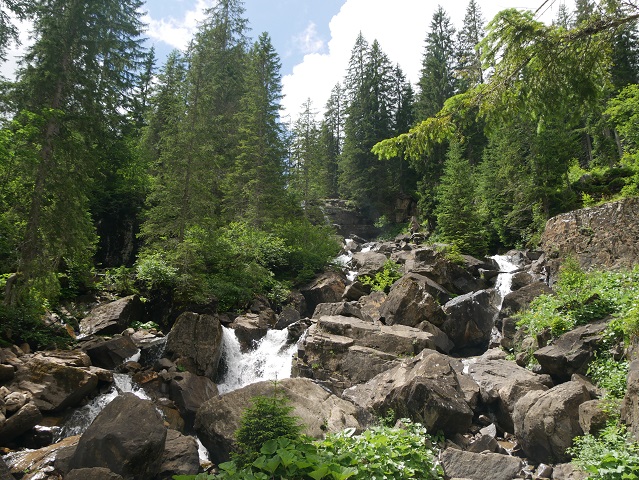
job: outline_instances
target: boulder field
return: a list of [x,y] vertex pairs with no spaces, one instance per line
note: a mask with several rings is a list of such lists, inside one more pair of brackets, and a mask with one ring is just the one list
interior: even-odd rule
[[[390,259],[399,266],[400,278],[386,291],[377,291],[337,269],[324,272],[275,310],[266,299],[258,299],[241,315],[181,312],[169,333],[128,328],[132,322],[149,321],[137,296],[97,304],[79,323],[82,335],[72,350],[31,352],[27,345],[0,348],[0,479],[170,479],[174,475],[195,474],[211,467],[197,452],[205,449],[212,464],[228,460],[235,447],[233,437],[243,411],[255,396],[273,395],[274,387],[290,399],[293,412],[306,426],[305,433],[315,438],[350,427],[360,432],[381,417],[409,418],[424,424],[431,433],[443,432],[440,461],[448,478],[484,479],[544,478],[565,479],[586,478],[571,466],[566,451],[575,436],[599,429],[606,422],[598,391],[585,376],[606,322],[582,326],[547,344],[543,339],[522,339],[513,316],[540,294],[552,293],[552,281],[558,260],[572,252],[583,266],[626,267],[639,262],[636,231],[639,215],[634,200],[566,214],[548,222],[540,251],[510,251],[506,256],[514,265],[511,290],[502,298],[495,286],[501,270],[494,258],[452,257],[443,245],[427,245],[420,236],[400,236],[393,241],[377,243],[348,242],[345,253],[352,256],[350,268],[374,277]],[[223,327],[233,329],[243,351],[248,351],[271,329],[288,329],[288,343],[298,345],[292,361],[292,378],[255,383],[221,395],[216,388],[225,365]],[[117,390],[121,376],[132,380],[142,390],[116,395],[77,436],[66,427],[69,418],[105,392]],[[639,359],[631,363],[622,414],[631,432],[639,438]],[[530,371],[506,353],[523,340],[539,364]],[[613,226],[634,237],[634,243],[622,247],[608,231]],[[587,249],[582,243],[584,235],[591,239]]]

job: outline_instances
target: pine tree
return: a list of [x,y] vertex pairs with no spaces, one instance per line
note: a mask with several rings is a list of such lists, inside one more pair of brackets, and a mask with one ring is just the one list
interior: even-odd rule
[[291,180],[291,189],[305,206],[325,195],[326,191],[324,181],[326,177],[325,169],[326,165],[323,161],[320,145],[320,129],[315,117],[317,113],[313,109],[310,98],[302,105],[303,109],[293,128],[293,138],[291,151],[294,168]]
[[[25,228],[18,268],[25,280],[47,277],[59,268],[64,257],[67,268],[89,265],[95,241],[95,235],[88,209],[88,198],[95,158],[102,154],[101,146],[108,145],[110,136],[120,134],[126,122],[124,112],[131,104],[131,95],[137,81],[141,48],[140,0],[85,2],[77,0],[43,0],[36,3],[34,27],[35,40],[23,59],[16,86],[18,108],[23,112],[16,119],[38,128],[38,151],[34,169],[25,168],[30,174],[29,206],[25,216]],[[34,159],[24,159],[31,165]]]
[[18,31],[12,21],[10,14],[12,14],[19,20],[23,20],[27,17],[29,12],[33,7],[34,1],[30,0],[0,0],[0,62],[6,61],[5,52],[10,41],[18,41]]
[[457,43],[457,56],[456,65],[457,91],[464,92],[471,88],[483,83],[483,71],[481,61],[481,53],[478,49],[479,43],[484,36],[484,20],[482,16],[481,11],[475,0],[470,0],[465,15],[462,29],[458,32]]
[[325,107],[324,118],[321,125],[321,142],[323,153],[323,158],[324,170],[326,177],[324,182],[325,186],[326,196],[330,198],[336,198],[338,195],[338,161],[343,148],[344,138],[344,128],[346,113],[346,106],[347,102],[344,89],[339,82],[333,88],[330,96]]

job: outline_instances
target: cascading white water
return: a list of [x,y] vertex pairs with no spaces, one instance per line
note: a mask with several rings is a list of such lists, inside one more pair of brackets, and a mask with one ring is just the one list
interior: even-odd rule
[[253,350],[243,353],[240,348],[240,344],[233,329],[223,327],[222,354],[226,366],[226,370],[218,385],[218,390],[220,394],[229,392],[250,384],[265,380],[272,380],[289,378],[291,374],[292,358],[297,348],[296,344],[287,345],[288,330],[269,330],[266,335],[261,339]]
[[518,265],[512,262],[511,257],[504,255],[496,255],[492,257],[498,265],[500,273],[498,274],[495,285],[495,291],[497,292],[498,300],[496,305],[499,311],[503,303],[503,300],[507,294],[511,292],[512,282],[512,278],[515,271],[519,269]]
[[89,426],[101,411],[113,400],[122,393],[129,392],[133,393],[140,398],[150,400],[144,390],[132,381],[131,377],[127,374],[115,373],[113,375],[114,381],[110,389],[105,393],[96,397],[86,405],[74,411],[65,424],[59,433],[57,441],[70,436],[82,434]]

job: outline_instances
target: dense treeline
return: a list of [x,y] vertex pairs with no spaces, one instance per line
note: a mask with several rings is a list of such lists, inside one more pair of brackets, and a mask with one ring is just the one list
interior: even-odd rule
[[241,305],[258,293],[281,299],[292,285],[307,280],[335,254],[336,244],[316,208],[319,199],[329,197],[351,200],[381,226],[394,222],[397,199],[414,198],[420,222],[439,240],[455,243],[463,252],[480,253],[499,247],[533,244],[545,220],[553,214],[620,195],[636,195],[638,180],[636,113],[639,102],[639,40],[636,27],[637,7],[627,2],[578,0],[575,13],[562,9],[552,26],[538,22],[533,13],[506,9],[486,26],[476,2],[471,0],[458,32],[440,6],[427,26],[421,78],[414,87],[377,42],[357,36],[343,81],[334,87],[322,113],[308,101],[288,130],[280,120],[280,61],[266,32],[251,40],[242,0],[222,0],[210,8],[186,52],[175,51],[158,67],[152,50],[143,48],[142,0],[0,0],[0,60],[17,33],[11,17],[32,20],[35,38],[21,62],[15,81],[3,81],[0,99],[3,115],[0,133],[0,284],[3,288],[2,315],[19,315],[25,307],[41,308],[91,285],[95,268],[111,268],[105,277],[122,291],[169,292],[177,302],[220,303],[223,309]]

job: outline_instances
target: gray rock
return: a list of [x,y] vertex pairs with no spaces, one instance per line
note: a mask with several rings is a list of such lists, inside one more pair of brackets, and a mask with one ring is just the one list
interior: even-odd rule
[[239,316],[228,326],[233,329],[243,351],[247,351],[255,347],[255,344],[265,336],[268,331],[269,327],[267,320],[264,316],[257,314],[248,313]]
[[117,336],[111,339],[107,339],[97,338],[82,345],[82,349],[88,354],[91,359],[93,365],[102,368],[112,370],[119,366],[129,358],[139,352],[138,348],[129,336]]
[[193,437],[184,435],[175,430],[169,429],[167,433],[164,452],[162,456],[162,461],[159,474],[157,478],[160,480],[172,480],[174,475],[194,475],[198,473],[200,469],[200,465],[198,451],[198,446],[196,441]]
[[605,401],[598,399],[583,402],[579,407],[579,423],[584,433],[595,435],[605,427],[610,419],[610,411],[606,407]]
[[404,268],[406,273],[415,273],[426,276],[434,281],[450,292],[457,294],[464,294],[479,290],[486,288],[484,282],[474,277],[469,270],[477,270],[478,275],[477,265],[467,265],[461,266],[448,260],[445,250],[446,246],[444,248],[430,247],[422,247],[412,251],[413,258],[406,259]]
[[388,259],[384,254],[372,251],[366,252],[358,252],[353,254],[352,261],[353,266],[358,272],[358,276],[373,276],[383,270],[384,266]]
[[89,479],[94,480],[124,480],[122,476],[111,471],[110,469],[102,467],[95,467],[91,468],[87,468],[75,469],[71,471],[65,476],[65,480],[85,480]]
[[219,318],[215,316],[187,312],[180,315],[173,326],[168,336],[165,353],[169,358],[182,366],[187,370],[198,375],[203,375],[215,380],[221,355],[222,333],[222,328]]
[[22,434],[27,432],[37,425],[42,418],[42,414],[35,404],[32,401],[24,405],[15,413],[12,416],[8,417],[4,423],[0,423],[0,445],[5,445],[10,441]]
[[361,319],[365,319],[359,307],[355,304],[348,302],[340,302],[338,303],[324,303],[317,305],[313,314],[312,318],[316,319],[327,316],[336,316],[355,317]]
[[0,480],[15,480],[15,477],[12,476],[8,467],[2,458],[1,456],[0,458]]
[[552,480],[587,480],[589,475],[575,465],[571,463],[563,463],[561,464],[554,465],[553,469]]
[[552,290],[544,282],[536,282],[525,286],[515,291],[509,293],[504,298],[499,316],[502,318],[509,317],[522,310],[528,306],[535,298],[543,294],[552,294]]
[[361,297],[358,302],[359,307],[364,319],[373,323],[380,322],[381,316],[380,312],[383,304],[385,303],[387,296],[385,292],[379,291],[372,291],[369,295]]
[[547,391],[534,391],[530,392],[520,399],[515,406],[513,414],[514,426],[514,432],[521,445],[524,452],[531,461],[539,463],[543,462],[552,464],[569,460],[566,449],[571,446],[573,438],[583,434],[579,421],[579,405],[591,399],[587,390],[581,383],[571,381],[557,386]]
[[578,327],[560,336],[553,344],[537,350],[533,354],[541,366],[542,371],[562,381],[569,380],[573,374],[586,374],[588,363],[592,358],[597,347],[603,339],[602,335],[608,325],[606,321]]
[[451,340],[457,350],[475,347],[485,348],[488,344],[494,324],[494,319],[498,312],[492,303],[491,294],[486,290],[481,290],[456,297],[445,304],[442,308],[446,316],[441,328]]
[[279,330],[286,328],[295,323],[299,321],[301,317],[299,310],[291,306],[287,306],[282,309],[282,312],[278,315],[276,325],[275,323],[275,328]]
[[[323,438],[327,432],[336,432],[352,426],[358,430],[366,425],[359,422],[368,418],[353,404],[330,393],[320,386],[307,379],[295,378],[282,380],[276,383],[282,394],[288,397],[293,408],[292,415],[297,416],[304,427],[304,433],[314,438]],[[273,382],[259,382],[211,399],[200,408],[196,416],[195,426],[198,436],[208,451],[213,462],[217,463],[228,460],[230,454],[234,447],[234,436],[239,424],[242,412],[251,405],[252,398],[256,396],[272,396],[275,388]]]
[[388,295],[380,310],[380,318],[386,325],[403,325],[415,327],[424,322],[428,322],[439,327],[444,320],[444,315],[441,309],[441,304],[445,303],[450,297],[444,289],[433,281],[424,276],[412,273],[405,275],[392,286]]
[[346,278],[342,272],[329,271],[319,275],[313,282],[300,289],[305,300],[306,306],[306,310],[300,313],[307,316],[312,315],[317,305],[321,303],[335,303],[340,302],[346,287]]
[[629,430],[636,440],[639,441],[639,360],[634,360],[630,363],[627,381],[627,388],[622,407],[622,417],[626,424],[629,425]]
[[346,301],[357,301],[363,296],[367,295],[371,293],[371,289],[370,285],[365,285],[360,282],[356,280],[351,284],[347,286],[344,292],[343,297]]
[[441,453],[441,463],[447,478],[455,478],[471,480],[511,480],[517,477],[523,465],[521,459],[511,456],[492,453],[486,454],[481,454],[469,452],[448,448]]
[[159,473],[167,433],[162,418],[151,402],[139,398],[131,393],[124,393],[116,398],[103,409],[81,437],[70,462],[71,470],[85,468],[104,467],[126,478],[141,480],[152,478]]
[[143,307],[142,303],[137,295],[132,295],[106,304],[100,305],[92,310],[87,317],[81,320],[80,325],[80,332],[86,335],[96,334],[109,335],[120,333],[128,327],[134,322],[142,320],[143,311]]
[[170,397],[176,404],[183,418],[192,426],[197,411],[201,405],[218,394],[217,387],[209,377],[200,376],[187,372],[180,372],[174,374],[170,383],[169,388]]
[[534,282],[535,282],[535,278],[527,272],[516,272],[512,277],[511,290],[514,291],[518,290]]
[[460,383],[456,369],[462,369],[456,360],[431,350],[423,350],[415,358],[403,361],[400,365],[378,375],[367,382],[345,390],[343,396],[364,408],[379,415],[385,415],[391,408],[399,418],[406,417],[423,423],[429,431],[437,431],[441,429],[446,434],[465,433],[471,425],[473,413],[466,400],[464,391]]

